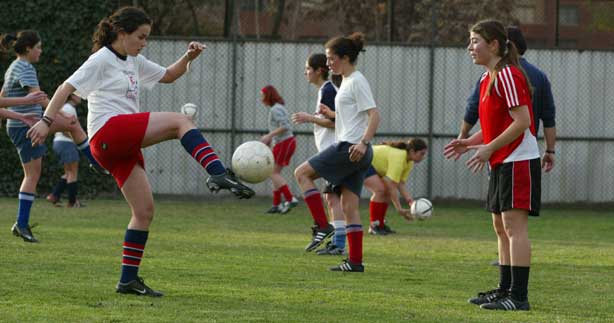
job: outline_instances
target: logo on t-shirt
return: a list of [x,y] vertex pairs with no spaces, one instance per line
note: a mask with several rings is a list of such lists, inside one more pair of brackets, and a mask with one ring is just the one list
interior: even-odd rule
[[125,71],[121,71],[128,77],[128,88],[126,92],[126,97],[133,100],[133,101],[137,101],[138,97],[138,82],[136,76],[133,71],[127,70],[123,70]]

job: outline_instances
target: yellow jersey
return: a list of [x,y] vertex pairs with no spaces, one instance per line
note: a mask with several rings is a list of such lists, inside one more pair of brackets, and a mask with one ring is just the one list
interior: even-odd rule
[[407,160],[407,150],[395,148],[387,145],[373,145],[373,156],[372,165],[379,176],[387,177],[396,183],[406,182],[413,167],[414,163],[412,160]]

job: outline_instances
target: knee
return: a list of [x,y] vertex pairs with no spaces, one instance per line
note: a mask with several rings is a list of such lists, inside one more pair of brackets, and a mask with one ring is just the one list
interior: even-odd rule
[[137,219],[142,222],[150,223],[153,219],[154,213],[154,207],[153,203],[148,203],[146,204],[133,210],[133,216]]
[[501,225],[496,225],[496,223],[493,227],[495,232],[498,237],[506,237],[506,239],[508,235],[506,230],[501,223]]
[[299,183],[304,182],[306,175],[304,169],[305,168],[301,165],[302,166],[297,167],[294,172],[294,176]]

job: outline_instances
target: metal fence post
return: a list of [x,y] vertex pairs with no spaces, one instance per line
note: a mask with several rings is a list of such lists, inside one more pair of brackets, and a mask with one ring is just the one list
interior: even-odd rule
[[[429,94],[428,101],[428,146],[432,151],[433,141],[433,124],[434,116],[433,118],[434,108],[434,84],[435,62],[434,64],[435,56],[435,47],[437,31],[437,15],[436,2],[433,2],[431,9],[431,36],[429,52],[429,86],[428,90]],[[433,167],[432,158],[427,158],[427,195],[429,199],[432,198],[433,174]]]

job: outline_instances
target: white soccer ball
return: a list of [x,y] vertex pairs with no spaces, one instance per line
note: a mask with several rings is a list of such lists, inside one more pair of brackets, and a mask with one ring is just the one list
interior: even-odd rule
[[181,113],[187,116],[192,119],[194,119],[194,118],[197,113],[197,107],[195,104],[191,103],[185,103],[181,108]]
[[431,217],[433,209],[433,207],[432,202],[425,198],[419,198],[413,202],[410,208],[411,213],[417,218],[423,220]]
[[253,183],[259,183],[265,180],[272,174],[274,167],[274,158],[270,148],[260,141],[249,141],[240,145],[234,152],[232,158],[232,169],[238,177],[246,182]]

